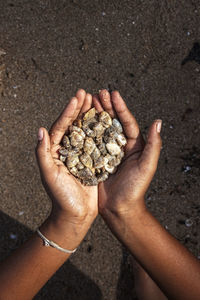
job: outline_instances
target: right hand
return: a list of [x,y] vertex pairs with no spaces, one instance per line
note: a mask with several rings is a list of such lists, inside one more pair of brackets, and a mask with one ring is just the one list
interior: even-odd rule
[[129,217],[131,218],[135,216],[139,213],[143,213],[146,209],[144,200],[145,194],[153,177],[156,170],[161,148],[161,141],[159,127],[161,130],[161,120],[154,121],[149,130],[148,136],[146,145],[143,139],[136,120],[128,109],[119,92],[115,91],[110,94],[107,90],[103,90],[97,95],[93,96],[93,104],[99,112],[103,110],[107,111],[111,116],[119,119],[123,127],[127,140],[127,144],[125,147],[125,155],[122,162],[118,168],[117,172],[109,177],[106,181],[99,184],[98,192],[99,202],[99,211],[102,216],[111,227],[113,227],[111,219],[115,217],[122,219]]
[[64,229],[63,231],[72,224],[74,224],[81,229],[77,230],[78,234],[78,238],[81,240],[88,230],[98,213],[98,203],[97,199],[98,193],[96,186],[85,186],[70,173],[64,163],[59,160],[58,150],[61,146],[60,144],[63,136],[75,119],[91,108],[92,100],[92,95],[87,93],[83,90],[79,90],[74,98],[72,98],[69,103],[52,126],[49,135],[45,128],[40,128],[40,132],[42,131],[43,138],[40,138],[36,148],[36,154],[43,184],[52,202],[52,210],[49,217],[49,221]]

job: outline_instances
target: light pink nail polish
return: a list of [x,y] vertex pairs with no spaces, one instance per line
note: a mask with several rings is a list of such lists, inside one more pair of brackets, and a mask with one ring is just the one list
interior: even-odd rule
[[161,132],[162,124],[162,120],[158,120],[156,125],[156,129],[159,134]]
[[43,137],[43,129],[41,128],[39,128],[38,133],[38,140],[41,141],[42,141]]

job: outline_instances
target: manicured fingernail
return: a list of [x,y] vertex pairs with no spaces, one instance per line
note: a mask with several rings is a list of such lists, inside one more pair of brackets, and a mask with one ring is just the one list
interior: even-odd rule
[[43,137],[43,129],[41,128],[39,128],[38,133],[38,140],[41,141],[42,141]]
[[159,134],[161,132],[162,124],[162,120],[157,120],[156,129]]

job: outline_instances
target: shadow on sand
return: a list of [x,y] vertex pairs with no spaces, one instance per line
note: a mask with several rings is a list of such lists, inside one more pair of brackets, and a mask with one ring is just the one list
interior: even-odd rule
[[122,256],[121,265],[120,274],[118,282],[117,289],[116,299],[119,300],[137,300],[137,299],[134,288],[134,278],[133,265],[131,259],[130,253],[123,247],[122,248]]
[[[102,299],[102,295],[100,290],[98,286],[88,277],[81,272],[68,260],[45,285],[34,299],[37,300],[46,300],[51,299],[58,300],[69,300],[67,299],[74,300],[80,299],[83,300],[98,300]],[[0,259],[2,260],[11,253],[14,249],[18,248],[21,244],[31,236],[32,231],[27,228],[23,225],[18,222],[1,211],[0,212]]]
[[193,46],[187,56],[185,57],[181,63],[182,66],[186,64],[186,63],[190,61],[194,61],[199,64],[200,64],[200,44],[197,42],[196,41],[193,45]]
[[[68,260],[54,275],[40,291],[34,299],[37,300],[46,300],[51,299],[58,300],[76,300],[80,299],[83,300],[102,300],[102,294],[100,288],[87,276],[80,271]],[[9,255],[30,237],[33,232],[29,229],[17,221],[1,211],[0,212],[0,260],[2,260]],[[130,256],[126,249],[122,248],[122,255],[121,268],[117,287],[116,296],[116,300],[134,300],[136,299],[134,291],[134,277],[132,269],[132,265],[130,262]]]

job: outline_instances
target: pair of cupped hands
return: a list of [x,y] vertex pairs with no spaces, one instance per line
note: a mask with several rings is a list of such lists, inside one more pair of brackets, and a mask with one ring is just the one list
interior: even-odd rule
[[[106,90],[101,90],[98,94],[93,96],[80,88],[70,101],[61,114],[52,126],[49,132],[43,127],[39,129],[38,136],[38,144],[36,148],[36,154],[43,184],[52,201],[52,210],[49,218],[55,221],[66,224],[71,223],[81,227],[86,233],[99,212],[112,231],[117,233],[118,227],[117,223],[125,222],[126,218],[133,218],[138,215],[142,216],[146,209],[144,200],[145,194],[156,170],[161,148],[161,140],[160,136],[161,126],[161,120],[155,120],[152,124],[148,132],[147,143],[143,138],[136,120],[127,107],[124,101],[117,90],[111,93]],[[125,155],[115,174],[109,176],[107,180],[98,184],[98,186],[85,186],[70,173],[64,163],[59,160],[58,150],[63,136],[75,119],[76,119],[92,107],[95,107],[98,112],[104,110],[108,112],[111,116],[119,119],[122,125],[127,139],[127,143],[125,147]],[[81,239],[83,238],[84,234],[82,234]]]

